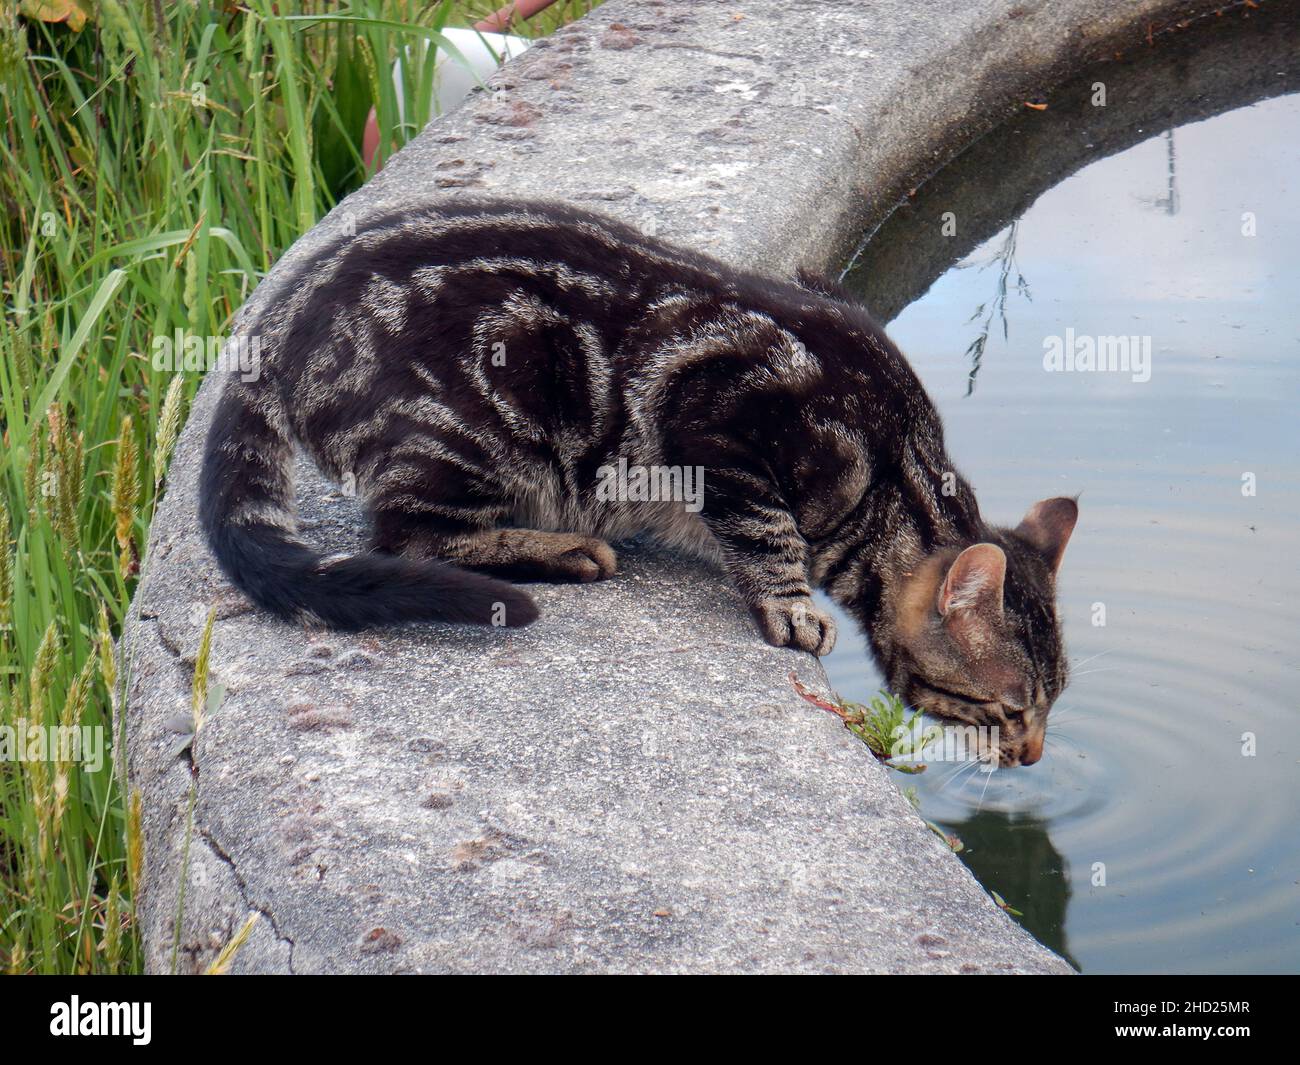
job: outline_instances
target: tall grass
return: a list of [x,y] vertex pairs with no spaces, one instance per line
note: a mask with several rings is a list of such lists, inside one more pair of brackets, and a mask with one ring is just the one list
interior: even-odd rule
[[[430,115],[429,70],[416,61],[405,64],[401,113],[388,69],[399,52],[445,25],[471,25],[494,4],[365,0],[348,5],[260,0],[245,3],[103,0],[96,4],[47,1],[44,5],[0,3],[0,267],[4,305],[0,342],[0,841],[0,969],[16,972],[119,972],[139,970],[141,954],[132,919],[132,895],[142,862],[139,797],[126,795],[111,765],[113,693],[122,686],[114,653],[179,425],[202,375],[154,365],[155,339],[174,336],[221,337],[233,314],[280,254],[342,196],[366,179],[359,149],[366,115],[374,106],[385,146],[401,146]],[[33,746],[36,725],[98,728],[108,749],[102,764]],[[590,4],[568,0],[520,32],[542,32],[585,11]],[[60,8],[70,14],[62,23],[40,21]]]

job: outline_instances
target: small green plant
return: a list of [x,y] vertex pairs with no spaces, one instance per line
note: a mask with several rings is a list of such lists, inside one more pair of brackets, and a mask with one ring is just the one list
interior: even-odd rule
[[893,760],[920,754],[942,731],[938,726],[932,726],[918,735],[917,726],[922,712],[914,710],[909,716],[905,702],[896,695],[882,691],[866,705],[842,699],[837,693],[831,701],[815,694],[799,681],[792,671],[790,678],[797,693],[808,702],[840,717],[846,728],[864,742],[879,761],[901,772],[912,774],[923,772],[927,766],[918,762],[898,762]]
[[909,716],[906,706],[898,696],[882,691],[865,706],[845,701],[845,706],[861,715],[860,723],[846,722],[847,727],[864,741],[876,756],[882,760],[909,756],[922,750],[937,729],[933,727],[917,738],[915,728],[921,712],[913,711]]
[[1009,905],[997,891],[991,891],[990,893],[996,905],[1010,915],[1014,917],[1024,917],[1023,912],[1016,909]]
[[[963,843],[957,835],[948,833],[939,825],[932,821],[926,820],[926,826],[936,835],[955,853],[960,853],[965,849]],[[919,804],[917,807],[919,813]]]

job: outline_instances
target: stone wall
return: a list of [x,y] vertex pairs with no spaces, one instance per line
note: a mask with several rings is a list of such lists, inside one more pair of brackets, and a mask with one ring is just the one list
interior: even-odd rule
[[[196,784],[180,954],[182,970],[201,969],[253,910],[264,915],[234,966],[237,972],[560,971],[1060,972],[1068,967],[1009,921],[918,816],[858,740],[791,690],[789,672],[824,690],[825,677],[812,657],[764,645],[723,577],[649,549],[625,550],[618,578],[595,586],[537,588],[543,619],[517,633],[430,626],[350,637],[307,633],[256,613],[219,577],[195,523],[195,490],[201,446],[222,381],[213,376],[202,388],[179,446],[152,538],[137,620],[126,636],[132,672],[126,723],[130,783],[142,792],[148,857],[139,908],[150,970],[169,970],[191,785]],[[773,0],[613,0],[501,70],[488,92],[433,125],[285,255],[281,268],[350,220],[436,195],[553,196],[653,228],[659,236],[774,273],[840,264],[862,230],[884,217],[899,196],[1020,102],[1108,49],[1144,46],[1147,29],[1214,5],[1163,0],[780,2]],[[211,673],[227,695],[186,759],[168,722],[186,709],[202,622],[217,607]],[[298,477],[305,534],[336,551],[360,542],[356,507],[303,467]],[[276,297],[278,267],[250,299],[250,307]]]

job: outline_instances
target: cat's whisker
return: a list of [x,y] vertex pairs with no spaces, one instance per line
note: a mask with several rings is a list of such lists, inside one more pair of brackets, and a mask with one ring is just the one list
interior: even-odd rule
[[1053,710],[1048,720],[1047,728],[1053,732],[1058,732],[1063,722],[1068,716],[1070,725],[1079,720],[1079,709],[1076,705],[1072,704],[1062,708]]
[[949,787],[960,774],[971,765],[971,761],[970,760],[956,764],[945,776],[941,785],[936,790],[935,795],[940,794]]
[[1097,653],[1077,662],[1071,663],[1071,669],[1077,668],[1109,653],[1114,650],[1114,648],[1110,648]]
[[1068,734],[1058,732],[1055,736],[1046,737],[1045,745],[1049,751],[1055,749],[1067,753],[1076,753],[1082,750],[1076,739]]
[[1052,721],[1057,722],[1066,714],[1077,714],[1091,713],[1092,706],[1080,706],[1078,702],[1071,702],[1069,706],[1061,706],[1053,707],[1052,714]]
[[976,779],[978,771],[972,768],[968,768],[966,772],[961,775],[959,785],[952,793],[954,797],[961,798],[965,793],[967,784],[972,780]]
[[1079,673],[1072,673],[1070,679],[1074,680],[1080,677],[1089,675],[1095,673],[1111,671],[1121,668],[1117,666],[1111,667],[1102,667],[1097,669],[1089,670]]
[[1048,723],[1048,735],[1060,731],[1060,726],[1064,723],[1071,725],[1088,719],[1093,711],[1089,708],[1071,706],[1058,711],[1054,709]]
[[991,772],[986,775],[986,781],[976,808],[977,813],[981,811],[984,800],[986,796],[989,785],[995,773]]
[[947,777],[944,782],[936,792],[936,796],[941,794],[959,779],[968,779],[981,763],[980,759],[971,759],[958,765]]

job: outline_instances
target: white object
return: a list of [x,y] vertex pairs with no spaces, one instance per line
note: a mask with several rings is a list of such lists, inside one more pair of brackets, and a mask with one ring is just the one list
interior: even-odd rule
[[[526,50],[531,44],[530,40],[517,36],[482,32],[472,29],[453,28],[441,30],[442,35],[468,61],[468,67],[440,48],[435,55],[431,105],[434,115],[446,114],[460,106],[475,86],[481,84],[505,62]],[[393,78],[400,119],[405,121],[402,61],[394,63]],[[425,42],[423,47],[427,50],[432,42]],[[411,54],[412,48],[408,46],[407,55]]]

